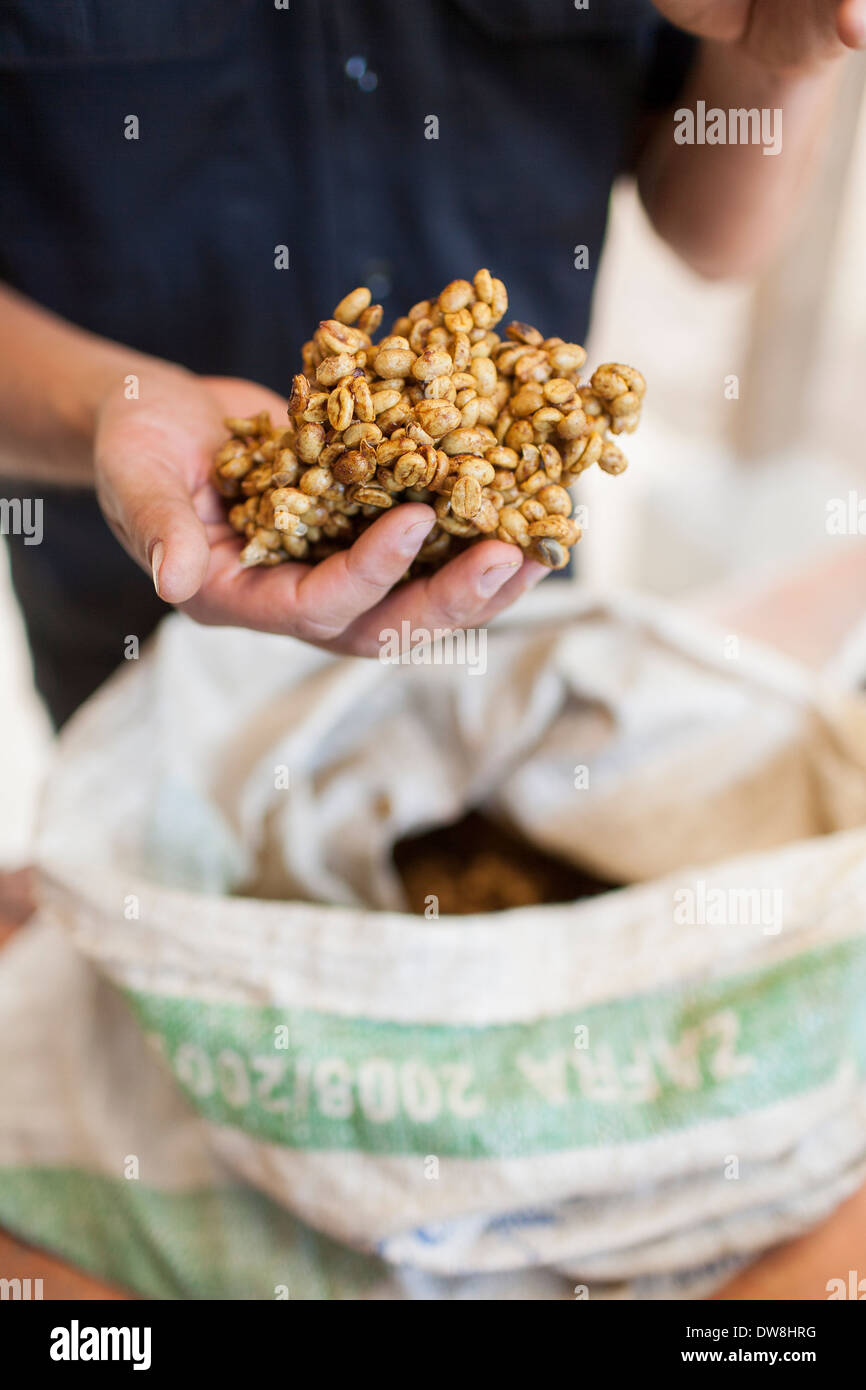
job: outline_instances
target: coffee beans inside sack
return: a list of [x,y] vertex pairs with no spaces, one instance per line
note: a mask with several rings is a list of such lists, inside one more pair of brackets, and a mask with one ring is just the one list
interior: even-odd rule
[[621,885],[597,877],[563,858],[547,853],[514,828],[472,810],[457,821],[406,836],[393,845],[393,861],[405,892],[409,911],[427,917],[435,903],[435,915],[461,915],[485,913],[549,903],[573,902],[610,891]]
[[568,486],[593,463],[612,475],[625,470],[627,461],[614,436],[636,429],[646,384],[637,369],[617,363],[603,364],[581,385],[586,350],[521,322],[510,322],[501,337],[495,330],[509,307],[505,285],[482,268],[471,281],[455,279],[434,299],[419,302],[375,343],[383,312],[363,286],[346,295],[303,347],[303,371],[293,377],[288,426],[274,426],[269,414],[225,420],[231,437],[216,454],[214,482],[229,506],[229,522],[245,539],[241,565],[275,565],[290,559],[316,562],[349,545],[383,512],[403,500],[432,504],[437,520],[409,573],[430,572],[476,541],[489,536],[515,545],[552,570],[564,567],[582,531],[573,518]]

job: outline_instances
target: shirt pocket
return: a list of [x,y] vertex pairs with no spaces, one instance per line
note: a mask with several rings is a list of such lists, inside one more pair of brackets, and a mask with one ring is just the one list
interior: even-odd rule
[[7,69],[38,69],[74,64],[150,62],[212,56],[225,46],[233,31],[251,10],[254,0],[0,0],[0,67]]
[[646,27],[647,20],[659,17],[649,0],[590,0],[586,9],[578,9],[573,0],[451,0],[452,4],[472,23],[492,39],[504,42],[579,41],[584,38],[620,37]]

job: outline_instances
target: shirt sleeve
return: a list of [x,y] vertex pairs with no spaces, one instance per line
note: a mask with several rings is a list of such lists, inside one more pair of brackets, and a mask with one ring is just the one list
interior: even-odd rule
[[637,95],[633,135],[619,172],[627,175],[634,173],[641,153],[651,132],[654,119],[673,106],[684,87],[690,70],[696,58],[699,40],[661,19],[647,39],[647,54],[642,85]]
[[684,86],[687,77],[696,57],[699,39],[662,20],[656,27],[650,42],[650,48],[641,103],[643,113],[648,115],[657,114],[673,104]]

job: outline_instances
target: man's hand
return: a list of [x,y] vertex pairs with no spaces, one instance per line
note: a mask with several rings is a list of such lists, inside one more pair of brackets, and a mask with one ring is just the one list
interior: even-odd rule
[[213,454],[225,438],[224,415],[248,416],[266,408],[276,423],[286,417],[286,402],[265,388],[244,380],[196,377],[179,369],[156,367],[139,378],[139,400],[129,400],[120,386],[109,394],[96,413],[95,478],[98,499],[109,524],[130,554],[153,575],[159,595],[202,623],[246,627],[293,636],[337,651],[375,656],[383,628],[397,629],[407,619],[416,631],[483,625],[547,573],[543,566],[523,558],[517,548],[492,539],[476,544],[432,576],[393,588],[407,569],[435,520],[432,508],[421,504],[401,504],[380,517],[349,550],[333,555],[315,567],[293,562],[267,569],[243,568],[237,563],[242,542],[226,521],[222,502],[209,480]]
[[806,71],[842,54],[846,50],[866,47],[866,3],[862,0],[655,0],[657,9],[675,25],[698,36],[732,44],[759,63],[778,71]]

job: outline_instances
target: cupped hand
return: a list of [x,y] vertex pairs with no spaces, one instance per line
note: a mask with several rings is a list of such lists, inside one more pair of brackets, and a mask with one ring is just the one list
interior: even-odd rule
[[227,522],[222,501],[209,480],[213,455],[225,438],[224,416],[250,416],[267,409],[276,423],[286,417],[286,401],[262,386],[241,379],[203,378],[169,367],[155,369],[138,377],[137,398],[127,399],[127,387],[118,387],[107,396],[99,410],[95,442],[96,493],[107,522],[132,557],[152,574],[159,596],[204,624],[243,627],[291,636],[337,651],[372,657],[380,650],[381,634],[408,621],[414,633],[484,625],[548,572],[513,546],[492,539],[475,544],[431,576],[396,586],[436,520],[433,509],[421,503],[401,504],[386,512],[349,548],[313,566],[292,562],[270,568],[244,568],[238,563],[242,542]]
[[866,48],[866,0],[654,0],[657,9],[675,25],[698,36],[735,44],[752,58],[767,66],[778,69],[807,69],[840,55],[847,49]]

